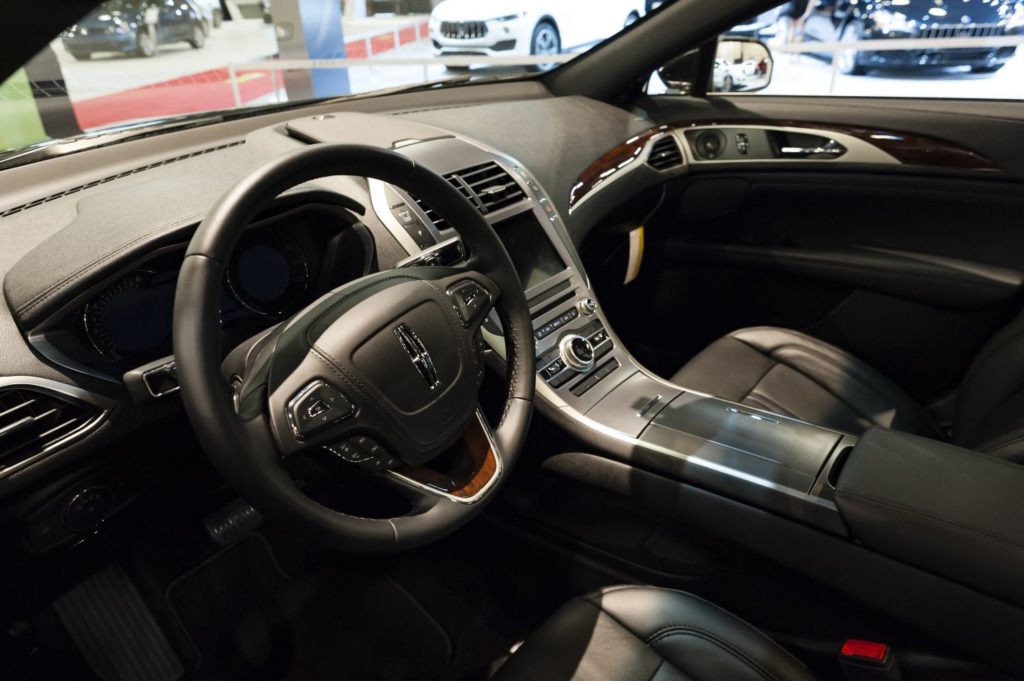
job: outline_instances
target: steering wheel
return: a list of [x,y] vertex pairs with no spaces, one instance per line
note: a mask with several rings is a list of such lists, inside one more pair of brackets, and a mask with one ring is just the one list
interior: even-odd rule
[[[411,548],[441,538],[470,520],[493,496],[521,451],[532,412],[535,363],[530,313],[515,268],[498,237],[470,202],[438,174],[395,152],[360,145],[316,145],[284,155],[253,172],[225,194],[202,222],[188,246],[177,286],[174,308],[173,343],[183,403],[200,441],[217,470],[239,494],[266,515],[333,547],[354,552],[380,552]],[[399,269],[372,274],[327,293],[284,322],[245,344],[222,364],[220,300],[227,265],[238,238],[261,209],[288,188],[322,177],[346,175],[375,178],[413,193],[457,226],[469,256],[458,268],[424,267]],[[291,456],[314,447],[369,475],[365,484],[381,484],[398,491],[412,506],[408,514],[392,518],[361,518],[323,506],[299,490],[284,466]],[[492,432],[477,405],[485,368],[479,328],[492,307],[497,310],[504,330],[508,391],[500,420]],[[453,472],[438,465],[459,450],[461,462]]]

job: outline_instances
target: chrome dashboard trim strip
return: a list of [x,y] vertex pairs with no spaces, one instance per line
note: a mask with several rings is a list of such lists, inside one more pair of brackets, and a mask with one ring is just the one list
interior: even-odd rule
[[374,213],[408,255],[417,255],[421,249],[393,215],[386,194],[386,184],[379,180],[372,178],[367,178],[371,201],[371,207]]

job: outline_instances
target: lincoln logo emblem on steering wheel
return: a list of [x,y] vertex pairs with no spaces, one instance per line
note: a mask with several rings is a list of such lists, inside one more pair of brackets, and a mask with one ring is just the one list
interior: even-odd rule
[[441,383],[432,359],[424,344],[414,331],[407,324],[401,324],[395,328],[395,332],[403,348],[408,355],[412,363],[429,390],[433,391],[440,387]]

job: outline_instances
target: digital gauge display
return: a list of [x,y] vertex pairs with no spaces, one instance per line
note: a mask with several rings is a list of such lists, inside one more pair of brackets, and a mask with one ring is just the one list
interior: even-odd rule
[[99,353],[114,363],[127,366],[170,354],[174,293],[178,271],[162,274],[151,271],[140,270],[132,273],[105,290],[85,306],[83,320],[87,335]]
[[[120,368],[132,368],[172,354],[172,331],[175,290],[184,253],[181,248],[158,255],[103,290],[85,305],[82,314],[82,323],[86,337],[99,354]],[[256,228],[245,233],[239,241],[229,262],[220,301],[221,322],[227,341],[238,341],[295,312],[306,300],[310,287],[309,268],[302,249],[295,240],[284,234]]]

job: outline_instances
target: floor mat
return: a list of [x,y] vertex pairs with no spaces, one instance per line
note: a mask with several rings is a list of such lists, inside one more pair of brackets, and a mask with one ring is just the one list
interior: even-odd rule
[[370,681],[432,681],[442,675],[451,657],[451,643],[436,623],[400,586],[387,578],[334,568],[323,568],[295,581],[282,573],[263,537],[252,534],[171,584],[167,593],[168,602],[195,646],[200,662],[188,679],[275,681],[365,680]]

